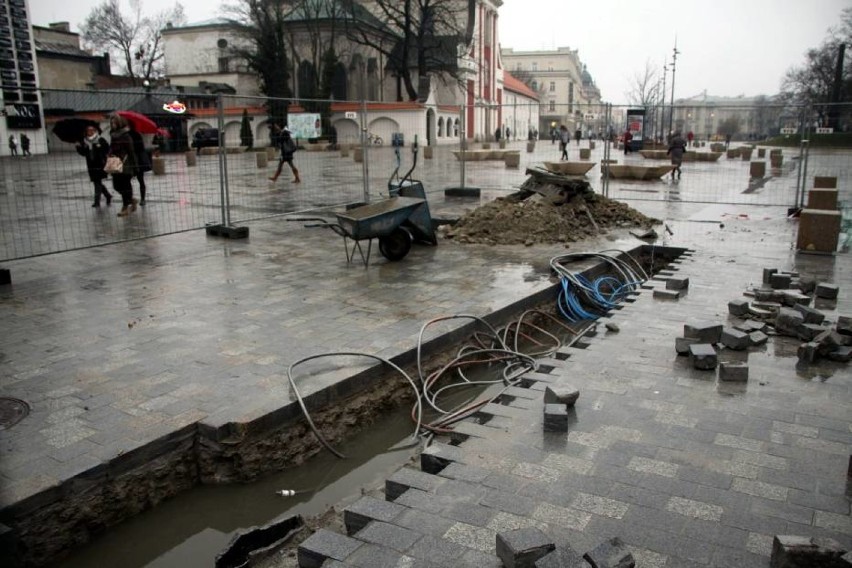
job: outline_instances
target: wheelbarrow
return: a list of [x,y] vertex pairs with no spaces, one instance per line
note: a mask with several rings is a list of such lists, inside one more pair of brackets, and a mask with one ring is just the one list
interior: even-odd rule
[[[415,239],[436,242],[426,199],[411,197],[393,197],[383,201],[358,207],[336,214],[337,224],[321,218],[309,219],[291,219],[295,221],[316,221],[304,227],[318,227],[329,228],[343,238],[348,264],[352,261],[357,250],[366,268],[369,266],[373,239],[378,239],[380,253],[390,261],[399,261],[407,255]],[[363,240],[369,241],[366,256],[361,246]],[[422,213],[425,208],[425,219]]]

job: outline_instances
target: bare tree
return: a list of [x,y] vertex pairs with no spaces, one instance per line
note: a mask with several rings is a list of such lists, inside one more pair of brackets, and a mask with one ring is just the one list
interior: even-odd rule
[[644,70],[637,73],[630,79],[629,84],[630,90],[625,95],[629,103],[636,106],[647,107],[657,105],[661,95],[660,80],[657,70],[650,59],[646,61]]
[[374,0],[370,3],[371,11],[366,11],[356,0],[346,0],[346,35],[355,43],[372,49],[383,55],[391,71],[398,78],[397,99],[402,100],[404,91],[408,100],[417,100],[420,95],[425,97],[429,79],[434,75],[459,79],[465,72],[458,67],[459,45],[469,44],[471,4],[475,1],[461,2],[457,0]]
[[87,45],[93,48],[110,52],[116,60],[122,61],[122,70],[125,75],[135,78],[149,79],[160,75],[163,70],[163,55],[161,32],[167,23],[182,24],[185,20],[182,4],[176,4],[174,8],[160,12],[151,17],[143,16],[141,0],[130,0],[130,13],[122,13],[118,0],[105,0],[102,4],[93,8],[81,26],[81,34]]
[[299,95],[304,98],[329,98],[331,83],[324,87],[322,78],[327,75],[325,66],[330,65],[334,68],[343,54],[338,46],[338,39],[344,35],[344,25],[346,10],[344,4],[346,0],[300,0],[294,8],[293,18],[297,25],[289,26],[288,32],[294,72],[297,72]]

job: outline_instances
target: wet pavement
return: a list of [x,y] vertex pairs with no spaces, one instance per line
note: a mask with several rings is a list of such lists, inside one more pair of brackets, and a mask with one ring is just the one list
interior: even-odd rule
[[[454,313],[489,314],[551,287],[547,260],[567,250],[563,246],[491,247],[440,242],[437,247],[416,246],[401,263],[389,263],[377,255],[370,268],[346,264],[342,240],[328,232],[274,219],[252,223],[249,240],[222,240],[191,232],[6,263],[14,283],[0,290],[2,394],[28,401],[32,414],[11,429],[0,431],[0,506],[19,505],[117,457],[194,424],[213,426],[250,421],[294,402],[286,378],[287,365],[302,357],[328,351],[362,351],[390,358],[413,349],[420,326],[433,317]],[[614,317],[623,332],[606,336],[569,360],[564,375],[583,382],[576,423],[567,437],[542,436],[540,400],[531,402],[527,413],[511,417],[513,428],[461,445],[484,475],[479,481],[447,481],[448,509],[429,513],[454,522],[429,539],[472,560],[467,565],[488,566],[477,543],[512,524],[541,523],[582,549],[617,534],[641,551],[645,566],[767,565],[767,539],[776,533],[827,534],[852,547],[845,463],[852,452],[852,403],[849,367],[834,364],[809,370],[796,367],[795,347],[777,341],[751,359],[754,377],[745,390],[730,393],[689,369],[674,354],[674,338],[687,318],[726,318],[726,304],[751,283],[759,282],[762,268],[798,269],[841,285],[835,313],[852,314],[852,265],[847,256],[794,255],[795,222],[786,221],[784,207],[641,201],[631,203],[644,213],[666,220],[674,234],[660,241],[697,251],[681,269],[691,280],[690,294],[676,302],[655,301],[649,291]],[[571,245],[570,251],[632,248],[642,243],[622,231]],[[319,391],[360,369],[355,362],[326,370],[299,387],[304,396]],[[459,212],[479,202],[429,196],[434,214]],[[477,522],[446,513],[467,506],[468,497],[476,499]],[[428,551],[427,541],[416,539],[411,548],[394,552],[420,558],[413,547]],[[505,510],[492,504],[510,496],[524,507]],[[432,333],[445,333],[456,324],[447,324]],[[626,193],[630,183],[613,188]]]

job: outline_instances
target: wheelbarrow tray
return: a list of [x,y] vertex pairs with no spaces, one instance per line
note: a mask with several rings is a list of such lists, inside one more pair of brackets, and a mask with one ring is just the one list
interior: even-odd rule
[[414,211],[425,203],[425,199],[409,197],[394,197],[383,201],[366,205],[349,210],[344,213],[337,213],[337,221],[351,239],[357,240],[377,238],[388,236],[410,217]]

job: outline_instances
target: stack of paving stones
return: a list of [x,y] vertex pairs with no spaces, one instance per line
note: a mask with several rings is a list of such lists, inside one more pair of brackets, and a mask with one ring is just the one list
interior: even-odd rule
[[[590,338],[584,349],[562,349],[479,413],[477,420],[460,422],[452,436],[438,436],[420,457],[420,468],[405,466],[386,480],[383,499],[367,496],[344,510],[345,535],[321,529],[300,545],[300,567],[397,566],[458,568],[632,566],[647,568],[749,568],[817,566],[788,562],[803,538],[818,548],[836,540],[841,551],[852,547],[852,523],[846,491],[852,428],[848,387],[830,382],[803,382],[792,373],[781,377],[783,367],[755,358],[755,372],[777,377],[756,396],[729,397],[708,381],[695,381],[685,369],[665,361],[672,332],[720,306],[729,296],[730,283],[720,279],[717,262],[698,263],[688,253],[675,263],[690,263],[693,277],[703,282],[702,291],[662,312],[651,294],[639,294],[603,321],[608,332]],[[545,396],[564,407],[566,384],[582,388],[582,402],[570,409],[567,433],[544,431]],[[690,333],[723,349],[741,338],[714,325],[693,327]],[[750,316],[731,327],[752,336],[755,331],[771,336],[775,328],[761,318]],[[728,265],[729,280],[747,279],[748,260]],[[787,543],[786,556],[773,556],[774,540]],[[799,540],[777,535],[806,535]]]
[[[676,275],[677,267],[671,269],[661,270],[651,278],[651,282],[648,286],[653,287],[653,297],[657,299],[672,300],[677,300],[687,293],[689,286],[689,278]],[[665,282],[665,288],[659,288],[652,286],[655,281]]]

